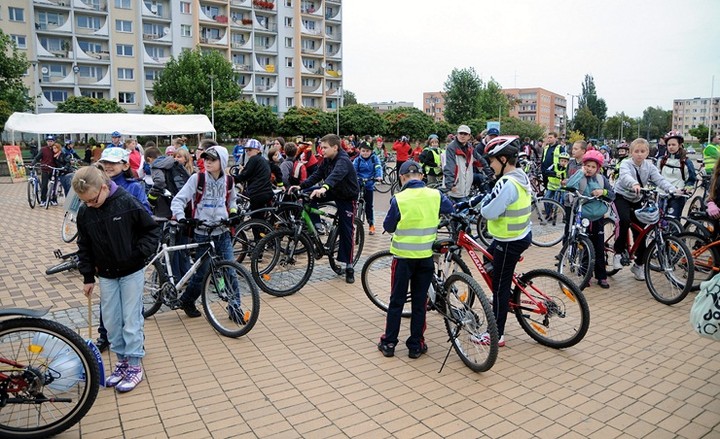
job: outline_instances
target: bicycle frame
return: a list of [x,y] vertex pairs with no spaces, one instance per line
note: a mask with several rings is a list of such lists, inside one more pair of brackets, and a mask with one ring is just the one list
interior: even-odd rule
[[[181,290],[195,273],[203,262],[209,257],[213,260],[213,255],[209,254],[215,249],[215,243],[211,240],[203,243],[194,243],[169,246],[165,243],[162,244],[161,251],[156,254],[146,266],[146,268],[152,266],[158,259],[162,257],[164,262],[169,281],[177,291]],[[170,259],[170,254],[177,251],[198,248],[201,247],[208,247],[201,256],[197,258],[183,277],[176,283],[175,278],[172,272],[172,265]]]

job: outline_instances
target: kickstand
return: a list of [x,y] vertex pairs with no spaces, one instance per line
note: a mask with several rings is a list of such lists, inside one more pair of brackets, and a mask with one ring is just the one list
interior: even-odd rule
[[459,334],[460,331],[460,327],[458,326],[455,331],[455,333],[452,337],[448,338],[448,342],[450,342],[450,347],[449,347],[446,355],[440,369],[437,373],[441,373],[449,357],[451,351],[453,347],[452,342],[455,338],[456,339]]

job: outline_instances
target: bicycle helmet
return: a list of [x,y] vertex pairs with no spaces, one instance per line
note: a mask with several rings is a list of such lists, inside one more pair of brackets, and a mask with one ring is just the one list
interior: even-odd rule
[[559,155],[559,159],[564,159],[568,160],[570,159],[570,155],[566,152],[561,152]]
[[629,147],[627,143],[623,142],[624,143],[620,143],[617,147],[618,150],[622,149],[629,150]]
[[108,148],[105,148],[102,153],[99,162],[121,163],[119,162],[128,163],[129,161],[129,153],[126,149],[117,147],[112,147]]
[[485,149],[485,155],[488,157],[498,157],[502,156],[511,157],[517,157],[519,153],[519,136],[515,135],[507,135],[505,136],[499,136],[489,141]]
[[649,203],[641,208],[634,211],[636,218],[641,222],[647,224],[653,224],[658,222],[660,218],[660,211],[655,203]]
[[594,151],[587,151],[584,155],[582,159],[583,164],[584,163],[588,161],[593,161],[597,163],[598,167],[602,167],[604,162],[604,158],[603,154],[598,151],[592,150]]
[[669,139],[676,138],[680,144],[684,144],[684,138],[679,132],[675,130],[671,130],[671,131],[667,133],[664,137],[666,143]]

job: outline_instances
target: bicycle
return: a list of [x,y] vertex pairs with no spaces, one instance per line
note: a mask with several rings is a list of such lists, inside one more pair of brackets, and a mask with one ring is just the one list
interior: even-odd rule
[[25,165],[26,172],[28,177],[27,196],[28,203],[31,209],[35,208],[36,204],[40,203],[41,199],[40,184],[40,179],[37,172],[37,166],[33,166]]
[[[657,220],[642,227],[636,223],[631,223],[627,242],[630,242],[631,231],[636,232],[638,236],[634,239],[631,247],[623,252],[620,263],[624,266],[629,266],[635,258],[635,254],[641,242],[645,241],[649,242],[643,261],[645,282],[653,298],[659,302],[668,305],[679,303],[686,297],[693,285],[694,274],[692,253],[687,246],[678,236],[682,230],[674,218],[668,218],[664,216],[664,206],[667,200],[673,194],[661,194],[652,189],[642,188],[643,202],[656,206],[659,211]],[[605,263],[609,265],[607,274],[611,276],[620,271],[612,266],[615,254],[614,243],[619,236],[619,225],[608,219],[604,220],[605,233]],[[668,286],[667,290],[661,285],[662,281],[667,281]],[[659,198],[661,202],[656,202],[655,198]]]
[[68,327],[42,318],[49,310],[33,310],[14,308],[0,309],[0,317],[19,316],[0,321],[0,437],[14,439],[42,438],[58,434],[78,423],[87,413],[95,402],[100,386],[100,372],[96,359],[85,340]]
[[[580,342],[588,332],[590,321],[590,313],[588,304],[580,289],[566,276],[548,269],[535,269],[523,274],[514,273],[512,281],[514,287],[510,302],[510,312],[514,314],[521,327],[532,339],[545,346],[558,349],[570,347]],[[443,257],[455,265],[450,272],[460,271],[469,277],[470,270],[460,257],[461,253],[464,249],[470,257],[489,290],[492,291],[492,278],[488,270],[492,263],[492,255],[469,235],[471,223],[466,215],[456,213],[450,215],[440,223],[440,227],[448,226],[452,234],[452,239],[441,240],[434,245],[434,250],[441,254],[449,254]],[[374,304],[386,312],[389,301],[389,289],[376,281],[380,279],[387,279],[385,265],[389,265],[389,260],[382,261],[377,254],[369,257],[363,268],[362,277],[363,287],[366,294]],[[490,263],[482,263],[478,252]],[[402,315],[409,315],[409,309],[405,309]],[[377,264],[377,269],[372,267]]]
[[46,197],[45,202],[42,204],[47,210],[52,203],[58,204],[57,198],[63,196],[63,190],[59,180],[60,172],[66,170],[65,168],[60,168],[49,166],[44,168],[51,171],[50,179],[48,185]]
[[384,163],[383,164],[383,176],[381,181],[375,184],[376,190],[381,193],[386,193],[391,190],[392,186],[396,183],[397,177],[395,168],[391,167]]
[[[305,286],[313,272],[314,260],[326,255],[333,271],[339,275],[344,274],[344,268],[337,262],[335,257],[339,248],[339,219],[337,215],[313,207],[308,193],[301,193],[297,196],[302,203],[282,203],[278,208],[287,222],[280,228],[264,237],[255,247],[251,260],[251,273],[259,288],[269,294],[280,297],[293,294]],[[356,265],[361,255],[364,244],[364,236],[363,223],[356,217],[354,221],[353,242],[354,247],[352,265]],[[322,218],[330,218],[332,222],[326,243],[322,242],[319,234],[310,216],[312,214],[318,215]]]
[[[212,240],[206,242],[174,245],[172,237],[169,242],[161,242],[160,251],[146,264],[143,297],[143,317],[147,319],[154,314],[164,305],[171,309],[179,308],[179,294],[204,263],[208,263],[208,269],[202,281],[202,303],[206,319],[217,332],[224,336],[234,338],[245,335],[253,328],[258,319],[260,303],[258,291],[247,270],[234,260],[220,260]],[[188,271],[177,282],[172,269],[170,254],[174,252],[193,249],[202,249]],[[233,221],[226,220],[213,224],[194,219],[186,221],[188,227],[203,227],[210,236],[213,230],[232,225]],[[178,223],[168,221],[164,227],[170,227],[170,234],[177,233]]]
[[76,239],[78,233],[77,226],[77,214],[82,203],[72,187],[67,195],[64,205],[65,211],[61,228],[61,237],[64,242],[70,243]]

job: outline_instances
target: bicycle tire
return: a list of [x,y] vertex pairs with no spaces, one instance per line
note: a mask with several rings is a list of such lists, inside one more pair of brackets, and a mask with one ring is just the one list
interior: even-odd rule
[[[49,320],[23,317],[6,320],[0,323],[0,356],[25,365],[21,370],[7,372],[15,384],[26,383],[27,373],[34,375],[41,374],[45,381],[34,383],[40,386],[32,392],[24,385],[22,391],[10,395],[16,400],[0,408],[0,437],[11,439],[22,439],[43,438],[61,433],[79,422],[87,413],[95,402],[100,384],[100,374],[97,362],[85,340],[69,328]],[[35,424],[29,425],[32,420]]]
[[[235,338],[245,335],[253,328],[258,319],[260,308],[260,299],[258,290],[250,275],[246,269],[235,261],[221,261],[213,264],[203,280],[202,302],[205,316],[208,321],[217,332],[226,337]],[[233,299],[233,295],[237,299],[237,303]]]
[[386,193],[389,191],[392,184],[388,179],[384,176],[382,180],[378,182],[375,183],[375,190],[380,193]]
[[532,237],[532,244],[541,247],[551,247],[562,241],[565,231],[565,209],[563,205],[556,200],[548,198],[540,198],[533,201],[531,205]]
[[693,197],[689,205],[688,211],[688,215],[693,212],[707,212],[707,207],[704,200],[704,196],[698,195]]
[[[443,286],[446,304],[448,310],[444,318],[447,333],[451,343],[456,352],[466,366],[476,372],[486,372],[494,365],[497,358],[499,334],[491,305],[478,284],[469,274],[461,273],[454,273],[448,277]],[[486,332],[490,340],[488,344],[482,344],[481,339]],[[464,287],[458,288],[458,284],[464,284]]]
[[143,300],[143,317],[146,319],[158,312],[164,302],[164,293],[163,288],[167,280],[167,275],[163,264],[158,260],[145,269],[142,302]]
[[[588,304],[582,292],[572,281],[562,274],[546,269],[537,269],[528,272],[519,277],[513,279],[514,286],[511,308],[523,330],[534,340],[545,346],[557,349],[561,349],[573,346],[581,341],[587,333],[590,323],[590,313]],[[522,290],[544,305],[546,312],[530,307],[531,303]],[[569,315],[570,305],[575,312]],[[532,318],[537,314],[540,318]]]
[[27,198],[29,205],[31,209],[34,209],[38,200],[37,199],[35,187],[35,182],[31,180],[28,180],[27,194]]
[[616,224],[611,218],[604,218],[602,223],[604,231],[604,262],[606,265],[606,271],[608,276],[612,276],[618,273],[621,270],[614,268],[614,259],[615,253],[614,246],[616,238],[615,234],[616,230]]
[[684,232],[677,237],[684,242],[691,253],[693,258],[693,266],[694,270],[692,291],[696,291],[700,289],[700,282],[704,280],[709,280],[720,271],[720,249],[716,246],[704,247],[713,241],[701,234],[692,232]]
[[[336,255],[339,250],[339,245],[338,241],[339,231],[337,226],[331,230],[328,240],[328,255],[329,265],[336,274],[341,275],[345,273],[345,268],[336,261]],[[365,236],[363,223],[357,218],[354,220],[353,257],[352,266],[354,267],[358,262],[363,250]]]
[[683,226],[683,233],[688,232],[699,234],[703,236],[707,239],[709,239],[713,236],[711,232],[703,222],[695,219],[684,217],[685,222]]
[[78,268],[77,267],[77,260],[71,259],[72,260],[65,261],[53,266],[49,267],[45,272],[46,275],[52,275]]
[[[309,237],[303,232],[297,235],[293,230],[281,229],[270,234],[261,240],[255,248],[251,260],[251,271],[254,281],[261,290],[273,296],[282,297],[293,294],[301,289],[308,281],[313,271],[315,258],[312,252],[313,246]],[[274,270],[279,267],[291,267],[283,272]],[[299,266],[298,262],[303,265],[305,269],[292,269],[297,265]],[[272,282],[280,279],[281,285]],[[292,258],[288,259],[288,254],[292,254]]]
[[[673,305],[682,301],[693,287],[694,273],[692,254],[683,241],[674,236],[663,236],[664,243],[660,244],[654,241],[649,245],[645,256],[644,267],[645,281],[649,291],[655,300],[666,305]],[[667,280],[670,288],[664,288],[661,284],[663,279]]]
[[582,291],[587,284],[588,284],[594,272],[595,256],[593,244],[587,236],[582,235],[578,235],[565,243],[561,249],[557,272],[565,275],[576,283]]
[[53,199],[53,195],[56,193],[57,189],[55,184],[55,180],[51,178],[47,190],[45,203],[44,205],[46,210],[48,209],[51,204],[51,200]]
[[66,243],[70,243],[74,241],[77,237],[78,233],[75,215],[71,211],[66,211],[64,215],[63,222],[61,228],[61,236],[62,240]]
[[258,231],[260,239],[261,239],[274,231],[274,227],[267,221],[258,219],[251,219],[239,225],[236,230],[233,240],[233,252],[235,259],[238,263],[242,263],[248,255],[251,255],[256,245],[252,228],[256,227]]
[[478,238],[486,247],[490,245],[493,239],[493,237],[489,234],[487,226],[487,220],[478,214],[476,224],[476,231]]

